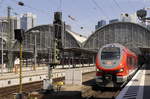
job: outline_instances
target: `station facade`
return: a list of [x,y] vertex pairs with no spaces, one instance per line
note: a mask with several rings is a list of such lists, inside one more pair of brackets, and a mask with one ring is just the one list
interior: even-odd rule
[[[139,48],[142,52],[143,53],[147,53],[149,52],[150,44],[150,31],[144,27],[140,25],[134,23],[126,22],[119,22],[115,23],[109,24],[98,29],[90,36],[87,39],[86,37],[73,32],[74,31],[68,30],[66,29],[64,33],[62,35],[63,53],[61,59],[61,63],[64,64],[86,64],[95,63],[95,60],[96,54],[100,47],[101,47],[106,44],[113,43],[119,43],[130,48]],[[49,24],[45,25],[42,25],[34,27],[30,29],[25,32],[25,38],[23,42],[23,56],[25,64],[33,64],[34,59],[36,54],[37,61],[37,64],[43,63],[44,64],[48,64],[53,54],[52,51],[54,44],[53,46],[54,37],[53,26]],[[13,49],[12,48],[14,60],[18,57],[19,57],[19,44],[16,43],[18,42],[14,42]],[[7,47],[5,47],[6,56],[7,54]],[[6,57],[5,62],[7,62],[7,58]],[[1,50],[1,45],[0,48]]]

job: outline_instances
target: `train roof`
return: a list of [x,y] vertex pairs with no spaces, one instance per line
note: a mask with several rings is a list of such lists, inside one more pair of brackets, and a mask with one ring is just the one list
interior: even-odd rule
[[103,46],[102,47],[102,48],[107,47],[118,47],[122,49],[126,47],[118,43],[113,43],[111,44],[107,44]]
[[112,44],[107,44],[101,47],[101,49],[105,48],[106,47],[118,47],[125,50],[126,51],[133,53],[133,52],[138,55],[142,54],[141,53],[140,49],[138,48],[130,47],[132,48],[130,48],[118,43],[110,43]]

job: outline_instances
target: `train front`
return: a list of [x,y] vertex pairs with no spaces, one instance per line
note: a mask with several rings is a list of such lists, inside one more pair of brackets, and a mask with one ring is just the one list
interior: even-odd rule
[[97,69],[96,74],[96,83],[101,86],[104,87],[113,87],[118,86],[118,84],[123,82],[127,79],[125,78],[124,77],[125,74],[123,64],[125,64],[124,60],[123,62],[124,55],[122,54],[124,54],[122,50],[123,48],[120,46],[116,44],[109,44],[101,48],[98,54],[97,53],[96,64]]

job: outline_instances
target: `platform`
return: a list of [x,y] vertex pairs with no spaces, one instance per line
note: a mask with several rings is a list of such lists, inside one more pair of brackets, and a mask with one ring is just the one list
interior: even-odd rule
[[150,65],[142,65],[144,66],[140,69],[139,70],[135,75],[129,82],[122,90],[116,98],[117,99],[150,99]]
[[91,97],[92,95],[92,89],[91,85],[94,83],[95,73],[96,72],[93,72],[83,75],[82,85],[64,85],[59,89],[61,90],[56,90],[56,87],[55,89],[54,87],[55,91],[53,92],[47,93],[39,92],[35,92],[31,93],[31,97],[33,96],[34,98],[39,99],[85,99],[83,98],[87,99],[87,97]]
[[[23,79],[22,77],[23,84],[24,83],[28,83],[38,81],[42,81],[42,80],[47,78],[48,72],[46,68],[42,69],[38,69],[35,71],[26,71],[22,72]],[[13,73],[5,73],[1,75],[0,78],[0,88],[6,87],[9,86],[18,85],[19,83],[19,74]],[[68,69],[54,69],[52,74],[52,78],[64,77],[65,75],[65,71]],[[95,71],[95,66],[93,66],[91,67],[75,68],[71,68],[74,69],[81,70],[83,74],[84,73]]]

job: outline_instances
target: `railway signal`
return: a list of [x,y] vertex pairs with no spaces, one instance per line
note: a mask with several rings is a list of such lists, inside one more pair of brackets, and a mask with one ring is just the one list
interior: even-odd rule
[[22,42],[24,38],[24,30],[22,29],[15,29],[14,31],[15,35],[15,39],[21,43],[22,43]]
[[63,23],[62,25],[62,13],[60,12],[55,12],[54,15],[54,19],[53,23],[54,29],[54,44],[53,53],[52,64],[60,64],[61,55],[62,43],[62,29],[63,31],[62,27]]
[[15,29],[14,31],[15,35],[15,39],[20,43],[20,67],[19,80],[20,85],[19,86],[19,92],[20,93],[16,94],[16,99],[22,99],[22,60],[21,62],[22,58],[22,43],[24,39],[24,30],[22,29]]
[[49,64],[48,69],[48,79],[45,79],[43,82],[43,88],[46,92],[53,91],[52,78],[52,71],[53,67],[59,64],[60,64],[61,58],[61,56],[62,52],[61,54],[62,46],[62,40],[63,26],[62,17],[62,13],[60,12],[55,12],[54,14],[53,29],[54,36],[53,45],[54,45],[52,51],[52,60]]

